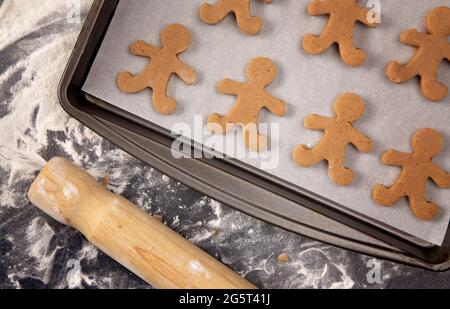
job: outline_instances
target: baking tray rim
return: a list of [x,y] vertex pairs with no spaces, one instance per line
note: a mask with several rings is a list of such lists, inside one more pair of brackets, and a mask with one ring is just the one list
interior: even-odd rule
[[[108,140],[114,140],[113,134],[108,134],[108,128],[105,132],[102,122],[101,117],[94,117],[76,108],[69,98],[69,92],[74,84],[74,77],[82,59],[85,55],[87,42],[92,39],[93,31],[103,7],[107,4],[115,7],[120,0],[107,1],[103,0],[94,0],[88,17],[71,56],[59,87],[58,94],[62,107],[72,116],[80,121],[98,133],[103,136],[109,136]],[[426,263],[421,260],[417,260],[407,254],[400,253],[404,257],[399,259],[394,257],[390,257],[392,254],[385,253],[381,257],[434,270],[442,270],[450,268],[450,261],[446,261],[438,264]],[[313,238],[339,246],[373,255],[378,255],[376,251],[370,249],[370,246],[358,249],[356,244],[358,239],[351,240],[352,246],[348,242],[345,246],[343,242],[336,239],[330,242],[329,235],[325,231],[321,231],[329,237],[313,237]],[[273,224],[280,226],[280,225],[255,214],[249,213],[250,215]],[[117,145],[129,153],[130,149],[124,145]],[[436,246],[426,248],[427,251],[437,251]],[[135,153],[130,153],[135,156],[147,163],[145,159]],[[297,231],[294,229],[281,225],[282,228]],[[91,61],[95,58],[96,52],[93,53]],[[78,78],[78,83],[83,83],[85,76],[81,82]],[[110,21],[107,21],[106,29]],[[225,201],[221,201],[227,204],[231,205]],[[185,184],[189,186],[194,187],[187,183]],[[101,39],[97,44],[101,44]],[[299,206],[305,207],[303,204]],[[248,213],[244,210],[240,209],[242,211]],[[81,91],[81,85],[79,90]],[[207,192],[203,192],[208,195]]]

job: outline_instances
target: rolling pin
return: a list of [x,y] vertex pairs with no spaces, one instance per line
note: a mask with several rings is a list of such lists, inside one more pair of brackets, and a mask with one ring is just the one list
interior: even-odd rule
[[90,175],[70,162],[62,158],[53,158],[42,170],[33,183],[28,193],[29,200],[46,213],[63,224],[71,226],[81,232],[92,244],[156,288],[171,289],[175,288],[224,289],[255,289],[253,285],[156,219],[149,215],[127,200],[107,190]]

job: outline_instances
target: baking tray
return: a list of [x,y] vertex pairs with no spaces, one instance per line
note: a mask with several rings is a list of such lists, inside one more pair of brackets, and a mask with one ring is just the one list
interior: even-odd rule
[[95,0],[84,25],[60,84],[58,94],[62,107],[72,116],[102,136],[137,158],[188,186],[249,215],[308,237],[334,245],[366,254],[437,271],[450,269],[450,232],[446,236],[443,245],[439,247],[386,227],[382,224],[336,206],[332,202],[310,192],[293,187],[260,171],[230,159],[174,159],[171,154],[171,145],[175,137],[164,129],[121,110],[85,93],[81,89],[88,74],[116,8],[120,0]]

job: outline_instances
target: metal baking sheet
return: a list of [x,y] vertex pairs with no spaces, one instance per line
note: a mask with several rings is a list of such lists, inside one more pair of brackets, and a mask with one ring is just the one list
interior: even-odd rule
[[[398,37],[401,30],[409,28],[423,29],[424,16],[431,7],[449,3],[445,1],[398,0],[382,2],[382,24],[377,30],[359,26],[355,29],[355,41],[370,54],[364,67],[354,69],[344,65],[333,47],[323,56],[307,56],[300,47],[301,38],[307,33],[320,33],[326,22],[326,18],[308,16],[306,10],[309,0],[282,0],[266,6],[258,1],[252,1],[253,14],[264,17],[266,24],[263,32],[254,38],[240,34],[231,16],[217,26],[209,26],[199,20],[197,13],[201,0],[127,0],[120,3],[84,86],[84,91],[109,103],[169,130],[183,122],[194,128],[194,120],[200,118],[205,122],[208,115],[215,112],[226,114],[233,104],[236,98],[219,94],[215,91],[216,83],[224,78],[245,81],[245,67],[252,58],[259,56],[270,57],[278,66],[278,77],[268,90],[288,103],[289,113],[284,119],[263,112],[261,121],[280,124],[281,139],[271,134],[271,142],[275,150],[279,146],[279,163],[277,168],[266,170],[271,174],[298,186],[319,194],[341,205],[436,245],[441,245],[447,229],[450,215],[450,192],[428,185],[429,198],[441,205],[440,217],[430,223],[415,219],[404,200],[391,209],[378,206],[371,200],[371,192],[375,183],[391,184],[398,175],[399,169],[381,165],[380,159],[381,153],[390,148],[411,152],[410,139],[416,130],[425,127],[435,128],[444,134],[447,144],[443,154],[435,161],[450,170],[450,128],[447,123],[450,113],[448,99],[439,104],[427,102],[421,95],[416,80],[401,86],[389,83],[384,75],[385,65],[392,60],[406,61],[411,55],[412,49],[399,43]],[[361,154],[349,147],[347,162],[359,176],[351,187],[340,188],[329,181],[325,164],[308,169],[299,167],[291,160],[292,149],[298,144],[314,145],[320,138],[320,133],[305,130],[302,125],[303,119],[310,113],[332,115],[332,105],[336,97],[342,92],[356,92],[364,98],[367,108],[366,115],[356,124],[360,130],[374,139],[375,147],[371,154]],[[192,46],[180,57],[198,71],[199,81],[190,87],[173,77],[169,89],[170,95],[176,98],[179,105],[176,113],[170,117],[158,115],[152,108],[150,90],[136,95],[127,95],[120,92],[115,83],[118,72],[125,70],[137,73],[145,67],[148,60],[130,55],[127,47],[135,40],[142,39],[152,44],[159,44],[159,34],[166,25],[175,22],[184,24],[192,33]],[[276,158],[275,151],[256,159],[243,159],[246,163],[261,169],[261,163]],[[439,78],[445,83],[450,84],[450,71],[447,63],[443,63]],[[215,145],[222,144],[218,135]],[[199,142],[202,138],[192,135]]]

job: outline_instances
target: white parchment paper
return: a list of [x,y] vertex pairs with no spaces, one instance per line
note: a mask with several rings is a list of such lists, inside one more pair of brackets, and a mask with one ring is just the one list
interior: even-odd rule
[[[427,187],[428,198],[440,205],[440,216],[431,222],[423,222],[414,217],[405,199],[390,209],[377,206],[371,199],[372,188],[377,183],[391,185],[399,175],[399,169],[382,165],[379,157],[388,149],[411,152],[410,141],[416,130],[427,127],[435,128],[445,136],[446,144],[445,151],[435,161],[450,171],[450,106],[448,97],[443,103],[430,103],[422,97],[416,80],[403,85],[389,83],[384,74],[384,68],[390,60],[408,61],[414,49],[399,43],[400,31],[410,28],[424,29],[423,21],[427,11],[436,6],[449,4],[448,0],[381,0],[382,24],[376,30],[359,25],[355,31],[355,43],[369,53],[367,63],[358,69],[344,66],[334,47],[322,56],[308,56],[301,48],[301,39],[307,33],[320,33],[327,21],[326,17],[312,17],[307,14],[308,0],[278,0],[267,6],[260,1],[252,1],[253,14],[263,17],[266,23],[263,31],[255,37],[245,36],[239,32],[232,16],[216,26],[205,25],[198,17],[197,10],[203,0],[121,0],[83,90],[113,105],[170,130],[178,123],[183,122],[193,126],[195,115],[202,115],[205,122],[208,115],[215,112],[226,114],[234,104],[235,97],[222,95],[216,92],[216,83],[225,78],[246,82],[245,67],[250,60],[258,56],[270,57],[278,66],[277,80],[268,88],[272,94],[288,103],[289,115],[281,119],[267,112],[263,112],[261,121],[279,123],[281,137],[272,136],[272,145],[279,145],[280,152],[279,167],[268,172],[289,182],[319,194],[340,204],[419,238],[438,245],[442,243],[450,219],[450,191],[443,190],[432,184]],[[362,96],[366,103],[366,115],[355,125],[374,140],[375,146],[372,154],[361,154],[349,146],[347,165],[355,171],[357,178],[350,187],[339,187],[329,180],[325,163],[311,168],[298,167],[291,159],[292,151],[297,144],[315,145],[322,134],[304,129],[302,124],[305,117],[312,113],[333,116],[332,106],[337,96],[345,92],[354,92]],[[174,115],[163,116],[156,113],[151,104],[150,90],[134,95],[127,95],[120,92],[115,83],[117,74],[123,70],[139,73],[148,63],[148,59],[132,56],[127,47],[138,38],[158,46],[160,33],[169,23],[183,23],[192,33],[192,46],[180,58],[198,71],[198,82],[192,87],[173,77],[168,93],[178,101],[178,109]],[[447,62],[441,66],[440,79],[450,86],[450,70]],[[259,167],[260,159],[244,159],[246,163]]]

